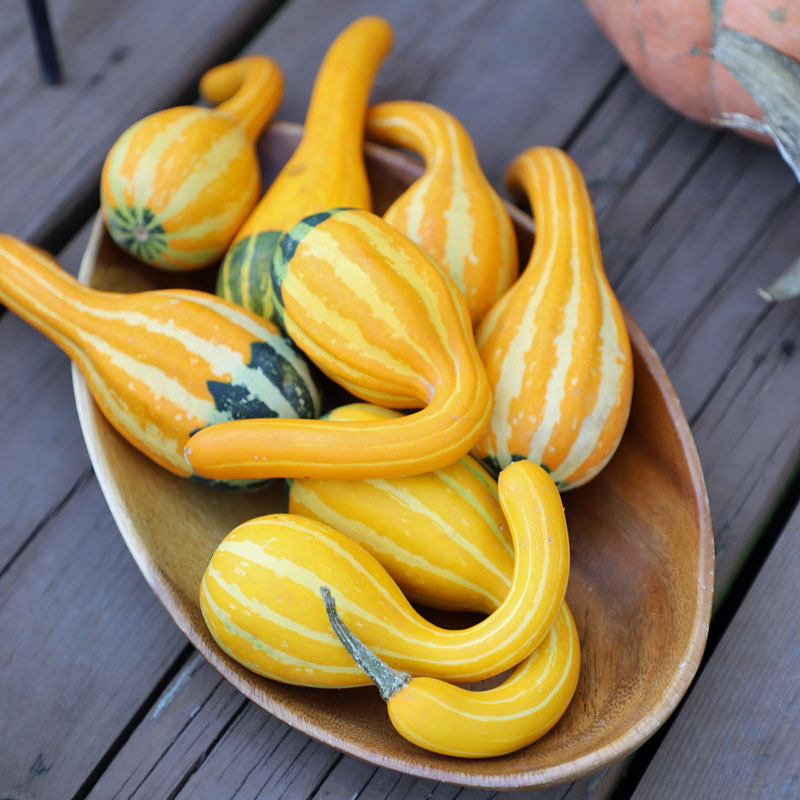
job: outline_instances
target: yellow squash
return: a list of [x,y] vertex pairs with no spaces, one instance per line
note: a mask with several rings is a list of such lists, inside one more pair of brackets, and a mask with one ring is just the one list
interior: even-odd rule
[[333,420],[243,420],[210,427],[194,435],[186,448],[187,457],[197,473],[213,478],[311,477],[353,479],[416,475],[446,466],[467,453],[488,423],[492,397],[475,345],[465,302],[450,278],[420,248],[373,213],[357,210],[334,210],[309,217],[284,234],[273,261],[272,284],[276,317],[288,334],[322,371],[360,398],[382,406],[424,409],[396,419],[339,421]]
[[101,206],[107,228],[116,243],[146,264],[170,270],[194,270],[220,260],[257,200],[260,192],[260,173],[254,143],[280,103],[284,82],[277,64],[263,56],[250,56],[213,68],[201,80],[201,91],[209,100],[221,103],[214,109],[192,106],[170,108],[150,115],[131,126],[112,147],[104,163],[101,179]]
[[519,280],[488,313],[475,336],[494,391],[494,405],[490,424],[472,452],[492,469],[499,470],[516,458],[527,458],[546,468],[562,491],[581,485],[595,476],[611,458],[626,427],[631,402],[633,379],[631,348],[622,313],[603,270],[599,240],[590,198],[579,169],[563,151],[548,147],[535,147],[518,156],[509,167],[507,179],[514,190],[524,190],[529,196],[536,224],[536,237],[530,261]]
[[308,215],[334,207],[341,206],[371,209],[371,198],[362,152],[364,121],[370,89],[376,72],[391,47],[393,35],[390,24],[380,17],[368,16],[356,20],[339,34],[327,52],[317,75],[306,116],[304,133],[301,143],[237,234],[233,244],[225,257],[218,276],[217,294],[268,318],[272,316],[269,294],[271,260],[280,234]]
[[422,155],[426,166],[425,173],[394,202],[384,215],[384,219],[426,249],[449,273],[465,296],[473,325],[477,325],[492,305],[513,284],[518,272],[518,258],[515,234],[510,218],[501,200],[484,175],[470,137],[459,121],[449,113],[431,104],[409,101],[393,101],[371,107],[367,117],[367,136],[373,140],[409,149]]
[[213,295],[182,289],[123,294],[97,291],[82,285],[59,267],[51,256],[10,236],[0,234],[0,301],[44,334],[69,355],[84,374],[93,397],[110,423],[133,445],[164,468],[180,476],[194,477],[182,454],[184,445],[193,430],[212,423],[249,416],[299,415],[314,416],[320,412],[320,398],[305,356],[269,322]]
[[449,756],[471,758],[499,756],[515,751],[539,739],[553,727],[567,709],[577,686],[580,664],[580,646],[572,615],[564,602],[544,641],[499,685],[486,691],[472,691],[433,677],[415,677],[390,667],[367,648],[340,619],[330,592],[323,586],[322,593],[331,626],[355,661],[377,686],[387,705],[391,723],[402,736],[417,746]]
[[200,608],[213,637],[230,656],[255,672],[287,683],[331,688],[363,685],[370,682],[331,630],[319,588],[330,586],[347,626],[356,631],[367,646],[395,668],[465,683],[498,674],[532,653],[548,632],[563,602],[569,571],[569,545],[561,499],[555,486],[543,470],[528,462],[517,462],[500,474],[500,502],[511,532],[516,555],[510,591],[500,606],[476,626],[461,630],[441,629],[419,616],[380,563],[352,539],[322,523],[288,514],[257,518],[234,529],[216,549],[202,578]]
[[[513,570],[513,549],[498,498],[496,482],[475,459],[468,455],[442,469],[416,476],[388,479],[377,478],[352,481],[329,479],[297,479],[289,482],[289,511],[325,523],[347,535],[376,557],[411,601],[438,608],[491,613],[508,594]],[[327,415],[332,420],[387,419],[400,417],[399,412],[364,404],[352,404],[335,409]]]

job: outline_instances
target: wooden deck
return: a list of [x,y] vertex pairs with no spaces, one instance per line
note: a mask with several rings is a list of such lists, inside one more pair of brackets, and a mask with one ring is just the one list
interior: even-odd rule
[[[0,16],[0,229],[49,248],[75,273],[97,203],[98,174],[107,149],[126,126],[150,111],[195,99],[198,76],[208,67],[241,52],[263,52],[278,60],[286,76],[286,96],[278,118],[302,121],[318,60],[335,34],[357,15],[379,12],[393,22],[397,42],[376,83],[372,99],[423,98],[455,112],[471,133],[488,175],[499,189],[509,159],[534,143],[566,147],[587,177],[598,217],[607,271],[616,292],[661,355],[693,430],[708,486],[717,547],[715,609],[705,661],[683,704],[656,736],[625,761],[576,783],[516,796],[543,798],[791,798],[800,796],[800,603],[796,586],[800,575],[800,365],[800,310],[796,302],[768,307],[755,294],[800,253],[800,191],[775,151],[684,121],[640,88],[577,0],[506,1],[316,0],[134,0],[128,3],[52,0],[49,5],[66,80],[56,88],[41,81],[23,3],[6,3]],[[10,313],[0,316],[0,769],[0,798],[317,798],[474,800],[505,795],[419,780],[362,763],[300,734],[241,697],[192,648],[149,590],[119,536],[91,468],[74,411],[68,358]]]

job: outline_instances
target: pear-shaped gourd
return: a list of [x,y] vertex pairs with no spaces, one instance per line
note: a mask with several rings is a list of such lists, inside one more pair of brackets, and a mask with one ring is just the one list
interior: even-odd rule
[[492,420],[472,453],[497,472],[516,458],[527,458],[546,468],[562,491],[582,485],[598,473],[612,457],[624,432],[630,409],[633,380],[631,348],[622,312],[604,273],[596,224],[589,194],[580,171],[566,153],[551,147],[535,147],[519,155],[510,166],[506,178],[512,188],[528,193],[536,223],[536,238],[530,260],[519,280],[488,313],[475,336],[494,391]]
[[424,409],[396,419],[338,421],[334,420],[243,420],[210,427],[192,437],[185,453],[197,473],[211,478],[308,477],[354,479],[413,475],[444,467],[469,452],[490,418],[491,398],[486,375],[475,346],[465,301],[450,278],[416,245],[377,216],[361,210],[334,210],[309,217],[283,235],[273,263],[273,305],[284,330],[320,369],[359,398],[386,407]]
[[333,688],[363,685],[370,682],[331,630],[319,590],[329,586],[344,619],[370,649],[395,668],[463,683],[496,675],[530,655],[547,634],[563,603],[569,571],[569,547],[565,518],[558,490],[543,470],[528,462],[517,462],[500,475],[499,500],[508,523],[516,553],[510,590],[496,610],[478,624],[462,630],[442,629],[421,617],[378,561],[349,537],[322,523],[289,513],[261,517],[240,525],[224,538],[210,559],[201,583],[200,607],[212,636],[229,655],[255,672],[286,683]]
[[472,141],[461,123],[451,114],[431,104],[411,101],[392,101],[373,106],[367,115],[366,132],[369,139],[409,149],[422,155],[425,161],[425,172],[385,212],[384,219],[427,250],[452,277],[465,296],[473,325],[477,325],[489,309],[513,283],[519,273],[516,239],[511,221],[502,201],[483,173]]
[[164,269],[185,271],[201,268],[220,259],[257,201],[262,187],[254,142],[279,106],[283,88],[282,73],[273,61],[263,56],[250,56],[215,67],[203,76],[200,86],[202,94],[219,105],[213,109],[196,106],[182,106],[159,111],[135,123],[114,143],[104,163],[101,179],[101,206],[108,231],[120,246],[142,262]]
[[380,17],[366,16],[353,22],[336,37],[327,52],[317,74],[306,117],[303,137],[298,147],[239,231],[221,266],[217,283],[217,294],[268,318],[272,316],[270,301],[270,273],[272,257],[280,234],[308,215],[338,206],[371,209],[371,196],[362,153],[364,121],[370,89],[376,72],[391,47],[393,36],[390,24]]
[[569,706],[577,686],[580,667],[580,646],[575,624],[567,605],[563,604],[545,639],[531,655],[519,664],[501,684],[485,691],[473,691],[430,676],[415,677],[392,668],[378,657],[355,636],[338,615],[335,602],[327,587],[323,587],[322,594],[332,629],[356,662],[377,686],[396,730],[410,742],[425,749],[453,757],[470,758],[494,757],[515,751],[539,739],[555,725]]
[[[297,478],[289,484],[289,511],[330,525],[360,544],[379,560],[411,601],[438,608],[490,613],[502,602],[509,590],[513,568],[513,549],[498,498],[496,481],[475,459],[468,455],[439,470],[406,478],[350,480]],[[400,412],[365,404],[351,404],[334,409],[325,416],[336,421],[399,418]]]
[[134,446],[164,468],[180,476],[194,477],[182,451],[192,431],[217,422],[251,416],[313,416],[320,412],[320,399],[306,358],[272,324],[211,294],[185,290],[169,290],[122,294],[97,291],[80,284],[45,253],[8,235],[0,235],[0,301],[56,343],[79,367],[96,402],[109,422]]

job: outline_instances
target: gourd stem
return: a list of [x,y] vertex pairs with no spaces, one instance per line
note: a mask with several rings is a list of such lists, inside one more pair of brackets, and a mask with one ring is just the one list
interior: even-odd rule
[[215,67],[204,74],[200,82],[200,93],[209,101],[216,104],[216,111],[235,119],[242,128],[249,141],[255,142],[279,106],[283,93],[283,78],[281,70],[273,60],[263,56],[258,55],[243,58]]
[[331,627],[336,635],[355,662],[361,668],[377,687],[383,700],[387,701],[409,683],[412,675],[392,668],[378,657],[359,640],[345,624],[337,612],[335,601],[328,587],[322,586],[320,590]]

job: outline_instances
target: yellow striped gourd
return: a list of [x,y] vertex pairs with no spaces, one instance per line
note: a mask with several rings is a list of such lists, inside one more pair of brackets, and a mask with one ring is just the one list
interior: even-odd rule
[[194,270],[220,260],[258,199],[262,185],[254,143],[279,105],[283,89],[282,73],[273,61],[263,56],[250,56],[215,67],[202,77],[200,90],[210,101],[220,103],[214,110],[193,105],[170,108],[145,117],[126,130],[109,151],[101,174],[101,206],[108,232],[120,246],[141,261],[166,270]]
[[[439,470],[412,477],[350,481],[331,479],[297,479],[289,482],[289,511],[330,525],[360,544],[381,562],[410,601],[438,608],[491,613],[509,592],[513,567],[513,549],[498,498],[496,481],[475,459],[468,455]],[[327,416],[335,421],[400,417],[399,412],[364,404],[350,404],[333,410]]]
[[193,436],[185,452],[196,473],[213,478],[315,477],[347,479],[393,477],[424,473],[450,464],[468,452],[487,424],[492,400],[484,368],[476,350],[465,301],[449,278],[424,251],[377,216],[362,210],[333,210],[306,218],[283,236],[273,261],[272,284],[276,317],[288,334],[321,370],[358,397],[375,405],[424,409],[397,419],[340,421],[330,420],[242,420],[209,427]]
[[200,608],[211,633],[225,652],[254,672],[286,683],[330,688],[364,685],[370,681],[331,630],[319,588],[330,586],[346,624],[359,635],[366,645],[394,668],[460,682],[474,681],[500,673],[530,655],[547,634],[563,602],[569,571],[569,545],[561,499],[555,486],[542,469],[528,462],[517,462],[502,472],[499,482],[500,501],[512,536],[516,556],[511,587],[501,606],[477,625],[461,630],[442,629],[419,616],[381,564],[356,542],[327,525],[295,515],[281,514],[257,518],[241,525],[225,537],[212,556],[201,583]]
[[562,603],[560,610],[546,637],[533,653],[516,667],[500,685],[486,691],[472,691],[436,678],[416,677],[392,668],[372,653],[341,621],[330,593],[324,587],[322,593],[332,628],[355,661],[377,686],[387,706],[391,722],[401,735],[414,744],[431,751],[455,757],[476,758],[499,756],[515,751],[539,739],[553,727],[567,709],[577,686],[580,664],[580,646],[574,622],[566,603]]
[[44,252],[8,235],[0,235],[0,301],[53,341],[72,358],[81,371],[102,413],[124,438],[158,464],[179,476],[194,477],[183,455],[183,448],[192,431],[212,423],[249,416],[299,415],[312,416],[320,412],[320,400],[306,357],[269,322],[213,295],[189,290],[168,290],[123,294],[97,291],[79,283]]
[[466,130],[453,115],[431,104],[409,101],[394,101],[376,105],[369,110],[366,127],[367,137],[376,141],[409,149],[422,155],[425,161],[425,173],[396,199],[384,215],[384,219],[426,249],[451,276],[465,295],[473,324],[477,325],[489,309],[512,284],[519,273],[516,239],[511,221],[502,201],[484,175],[472,142]]
[[362,153],[364,121],[370,88],[377,70],[391,47],[393,36],[391,26],[381,17],[367,16],[355,20],[337,36],[326,53],[316,78],[308,109],[301,143],[239,231],[221,266],[217,283],[217,294],[268,318],[272,316],[269,293],[271,260],[280,234],[308,215],[338,206],[371,209],[371,196]]
[[585,483],[600,471],[615,452],[628,419],[633,381],[631,348],[621,309],[605,276],[594,214],[586,185],[578,168],[565,152],[549,147],[536,147],[524,152],[510,164],[506,179],[513,189],[528,193],[536,223],[536,238],[530,260],[519,280],[488,313],[475,336],[493,388],[494,404],[490,424],[472,452],[492,469],[499,470],[516,458],[528,458],[546,468],[562,491]]

